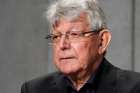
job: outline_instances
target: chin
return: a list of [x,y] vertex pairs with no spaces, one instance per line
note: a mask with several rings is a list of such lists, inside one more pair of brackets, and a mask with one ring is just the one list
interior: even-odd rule
[[79,71],[78,70],[77,68],[61,68],[60,71],[61,72],[67,75],[71,75]]
[[77,61],[68,61],[66,62],[57,62],[56,65],[57,69],[61,72],[68,75],[71,74],[78,72],[80,68],[80,65],[75,63],[77,63]]

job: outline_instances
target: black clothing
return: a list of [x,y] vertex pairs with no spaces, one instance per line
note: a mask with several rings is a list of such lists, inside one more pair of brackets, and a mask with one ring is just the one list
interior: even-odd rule
[[86,82],[84,86],[78,91],[75,89],[71,81],[66,77],[64,77],[65,82],[66,80],[66,85],[67,93],[95,93],[93,85],[94,83],[95,78],[95,74],[94,74],[92,75],[91,75],[90,79]]
[[[139,74],[135,72],[128,71],[122,70],[116,67],[115,67],[109,63],[106,59],[104,59],[101,64],[99,68],[99,71],[97,72],[93,81],[93,85],[91,86],[90,84],[90,88],[96,93],[140,93],[140,74]],[[67,87],[68,88],[66,79],[65,81],[64,79],[64,75],[63,74],[59,72],[55,72],[47,76],[40,78],[29,81],[23,84],[21,91],[21,93],[68,93]],[[86,93],[88,93],[87,91]]]

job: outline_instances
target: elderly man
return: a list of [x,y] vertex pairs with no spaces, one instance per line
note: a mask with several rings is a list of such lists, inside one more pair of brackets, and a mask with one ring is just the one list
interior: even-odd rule
[[56,72],[44,77],[32,80],[23,84],[22,88],[21,93],[140,93],[140,76],[138,73],[120,70],[119,68],[115,67],[108,62],[104,57],[111,39],[111,35],[107,27],[104,14],[102,10],[98,5],[97,1],[93,0],[57,0],[51,4],[47,11],[46,15],[48,19],[50,28],[50,34],[46,38],[49,44],[51,44],[53,48],[53,56],[54,62],[57,68],[58,68],[58,72]]

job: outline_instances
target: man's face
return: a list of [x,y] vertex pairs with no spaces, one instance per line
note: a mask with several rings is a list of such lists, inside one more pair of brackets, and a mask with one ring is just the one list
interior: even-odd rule
[[[88,70],[91,65],[93,65],[95,60],[96,60],[98,53],[98,49],[99,45],[98,40],[98,34],[93,34],[87,37],[82,37],[78,39],[69,40],[66,35],[62,35],[60,41],[58,42],[54,45],[53,46],[54,62],[56,66],[62,73],[66,74],[70,74],[77,73],[79,72]],[[64,34],[71,31],[79,31],[84,32],[91,31],[91,30],[87,21],[86,15],[81,15],[81,16],[73,21],[70,21],[66,19],[61,19],[58,24],[54,27],[53,33],[60,33]]]

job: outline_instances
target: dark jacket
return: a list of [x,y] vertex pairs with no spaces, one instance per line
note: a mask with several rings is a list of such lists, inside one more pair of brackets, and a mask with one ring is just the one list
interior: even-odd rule
[[[99,68],[99,70],[95,78],[95,85],[94,85],[96,93],[140,93],[140,74],[139,74],[135,72],[127,71],[119,69],[120,68],[115,67],[109,63],[105,58]],[[44,77],[40,78],[29,81],[23,84],[21,91],[21,93],[67,93],[66,90],[66,85],[65,87],[66,82],[63,79],[64,75],[58,72],[56,72]]]

